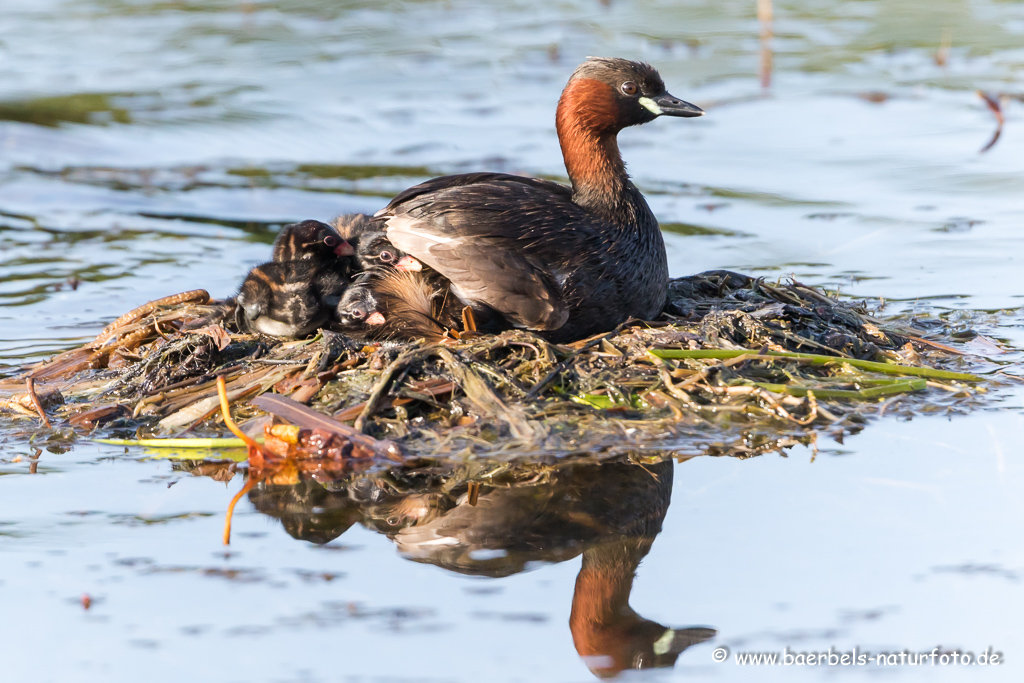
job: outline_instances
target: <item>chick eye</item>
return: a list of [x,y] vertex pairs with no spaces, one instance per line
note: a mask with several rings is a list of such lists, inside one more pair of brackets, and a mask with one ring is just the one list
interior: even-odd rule
[[333,247],[337,245],[339,241],[335,237],[331,236],[324,237],[324,243],[329,247]]
[[366,317],[366,313],[363,309],[359,308],[355,308],[350,311],[350,316],[357,320]]
[[623,93],[630,96],[634,95],[638,93],[639,89],[636,83],[631,81],[627,81],[621,85],[621,89]]
[[386,263],[390,263],[395,260],[395,256],[389,251],[384,251],[380,252],[379,256],[380,260]]

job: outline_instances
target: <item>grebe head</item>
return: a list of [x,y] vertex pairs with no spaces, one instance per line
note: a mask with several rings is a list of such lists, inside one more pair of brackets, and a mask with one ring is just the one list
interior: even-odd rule
[[372,326],[383,324],[385,320],[384,316],[377,309],[379,304],[374,293],[368,285],[360,283],[349,287],[337,306],[337,317],[342,326],[368,325]]
[[309,259],[329,259],[354,255],[354,250],[351,244],[347,241],[331,226],[316,220],[307,220],[298,223],[285,226],[274,245],[273,260],[279,262]]
[[659,116],[695,117],[704,115],[703,110],[668,93],[658,72],[651,65],[619,58],[590,57],[578,67],[569,80],[559,104],[558,118],[561,125],[564,118],[571,118],[578,125],[599,134],[614,134],[623,128],[652,121]]
[[629,198],[635,190],[631,185],[617,145],[617,133],[626,127],[646,123],[660,116],[693,117],[703,115],[703,110],[668,93],[660,76],[651,65],[617,58],[597,58],[591,57],[578,67],[563,90],[556,113],[556,127],[567,171],[573,187],[573,201],[615,223],[632,226],[636,221],[638,212],[647,213],[652,224],[656,222],[646,205],[640,207],[629,205]]
[[392,267],[401,270],[422,270],[422,265],[413,257],[409,256],[392,245],[383,230],[365,231],[358,239],[355,253],[358,263],[363,270],[369,270],[382,267]]

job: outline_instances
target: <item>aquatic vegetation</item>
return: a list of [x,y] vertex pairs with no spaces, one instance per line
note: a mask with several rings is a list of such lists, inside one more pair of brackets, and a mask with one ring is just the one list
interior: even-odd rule
[[[863,305],[841,301],[800,283],[773,284],[722,270],[671,281],[667,313],[654,322],[629,321],[611,332],[571,344],[555,344],[519,329],[492,336],[452,329],[443,343],[365,343],[325,330],[310,340],[279,341],[230,329],[228,306],[197,290],[147,304],[113,322],[92,342],[27,369],[24,376],[0,383],[6,402],[21,414],[39,413],[21,392],[27,378],[50,397],[50,417],[96,436],[133,436],[148,447],[171,435],[166,445],[180,449],[189,438],[212,436],[226,426],[242,441],[196,440],[204,448],[248,446],[250,467],[279,471],[286,460],[291,481],[310,471],[334,478],[370,468],[428,469],[451,472],[469,459],[483,463],[550,463],[560,458],[604,459],[643,452],[756,454],[816,440],[819,431],[835,437],[858,431],[875,415],[968,410],[1004,379],[927,329],[927,321],[872,317]],[[264,444],[253,442],[250,434],[264,434]]]

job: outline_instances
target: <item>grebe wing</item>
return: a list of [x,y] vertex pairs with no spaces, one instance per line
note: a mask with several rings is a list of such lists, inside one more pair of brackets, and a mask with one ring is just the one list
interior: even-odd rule
[[493,173],[477,173],[437,178],[405,191],[376,216],[385,222],[388,239],[399,249],[417,258],[447,278],[452,284],[453,292],[465,302],[486,304],[500,313],[515,325],[537,330],[555,330],[565,324],[569,317],[556,270],[558,264],[538,253],[541,244],[550,244],[552,235],[572,223],[578,208],[572,202],[569,188],[547,181]]
[[464,302],[486,304],[500,313],[516,326],[540,330],[559,329],[570,316],[562,300],[557,284],[550,275],[530,262],[528,258],[478,237],[440,240],[419,230],[421,223],[414,220],[404,221],[402,217],[396,217],[393,228],[389,229],[388,236],[396,247],[415,256],[448,279],[456,296]]
[[437,177],[404,190],[393,198],[386,207],[376,213],[375,217],[392,214],[411,201],[424,195],[459,188],[473,188],[485,192],[496,187],[511,191],[518,186],[523,189],[533,189],[557,196],[567,201],[571,201],[573,191],[567,186],[554,182],[530,177],[490,172],[477,172]]

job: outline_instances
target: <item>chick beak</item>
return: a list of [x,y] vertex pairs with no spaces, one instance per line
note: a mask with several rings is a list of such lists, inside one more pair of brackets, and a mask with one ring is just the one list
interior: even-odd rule
[[641,105],[656,116],[696,117],[703,116],[705,112],[699,107],[691,103],[682,100],[666,92],[652,98],[642,97],[638,100]]
[[365,319],[365,324],[373,326],[385,324],[385,317],[379,311],[374,311]]
[[411,256],[405,256],[398,261],[395,265],[395,268],[400,271],[409,272],[417,272],[422,271],[423,266],[417,259]]
[[334,250],[335,255],[339,257],[345,256],[349,256],[354,255],[355,251],[353,247],[349,242],[345,240],[341,240],[339,244]]

